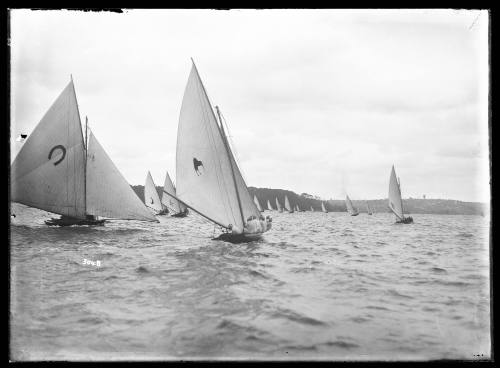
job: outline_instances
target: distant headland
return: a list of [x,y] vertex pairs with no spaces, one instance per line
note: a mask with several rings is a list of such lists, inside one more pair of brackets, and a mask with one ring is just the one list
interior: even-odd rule
[[[437,214],[460,215],[486,215],[488,210],[488,204],[477,202],[466,202],[448,199],[425,199],[403,198],[406,213],[413,214]],[[322,200],[317,197],[305,193],[299,194],[289,190],[265,188],[248,187],[251,196],[256,195],[260,203],[265,209],[268,199],[275,210],[276,205],[275,203],[276,197],[283,205],[285,195],[287,195],[292,206],[298,205],[301,209],[308,210],[312,207],[316,211],[321,211],[321,204]],[[351,198],[353,204],[361,213],[366,212],[366,203],[368,203],[373,212],[389,212],[387,203],[387,199],[357,200]],[[346,212],[346,207],[344,199],[336,200],[324,200],[326,209],[331,212]],[[141,200],[144,202],[144,185],[130,185]],[[161,198],[163,189],[161,186],[157,186],[157,190]]]

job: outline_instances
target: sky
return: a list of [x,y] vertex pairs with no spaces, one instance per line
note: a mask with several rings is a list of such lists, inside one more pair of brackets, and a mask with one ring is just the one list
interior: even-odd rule
[[481,10],[126,10],[122,13],[99,12],[11,10],[10,15],[11,88],[11,162],[23,144],[14,138],[31,132],[73,76],[82,123],[88,115],[90,128],[124,177],[133,185],[144,184],[148,169],[157,185],[163,185],[166,170],[175,178],[175,158],[178,118],[193,57],[212,104],[219,106],[228,124],[231,141],[248,186],[287,189],[299,194],[304,192],[327,199],[343,199],[347,193],[351,199],[387,199],[390,169],[393,164],[400,179],[404,198],[437,198],[489,202],[488,93],[489,89],[488,12]]

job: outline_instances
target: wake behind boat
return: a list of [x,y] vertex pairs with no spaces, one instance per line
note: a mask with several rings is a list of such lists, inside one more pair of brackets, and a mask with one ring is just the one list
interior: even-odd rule
[[220,226],[226,234],[223,238],[231,239],[242,238],[254,238],[259,237],[271,228],[272,222],[270,216],[264,217],[254,203],[231,150],[224,128],[220,111],[216,106],[218,121],[196,67],[193,63],[183,98],[178,127],[176,164],[177,186],[177,198],[185,205],[209,220]]
[[405,217],[404,214],[403,203],[401,193],[400,182],[397,178],[393,164],[390,176],[389,189],[388,201],[389,209],[395,214],[396,218],[396,223],[408,224],[413,223],[413,219],[411,216]]
[[119,219],[159,222],[148,210],[134,192],[108,156],[86,124],[84,140],[74,85],[72,78],[70,82],[52,105],[25,142],[11,166],[11,197],[12,201],[60,215],[62,217],[44,221],[48,225],[70,226],[75,225],[101,225],[108,219]]

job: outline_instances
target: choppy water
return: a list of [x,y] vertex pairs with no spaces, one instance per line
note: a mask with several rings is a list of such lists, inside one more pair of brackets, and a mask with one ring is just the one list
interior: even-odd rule
[[[48,213],[14,204],[11,232],[11,347],[14,359],[75,359],[79,360],[136,359],[311,359],[347,360],[410,359],[477,359],[490,357],[490,320],[488,218],[474,216],[415,215],[413,225],[395,225],[392,215],[381,213],[351,217],[344,213],[273,213],[274,227],[261,241],[239,244],[210,240],[215,227],[196,216],[180,219],[162,216],[160,225],[122,220],[101,227],[47,227],[42,222],[50,217]],[[84,259],[102,262],[100,267],[82,264]]]

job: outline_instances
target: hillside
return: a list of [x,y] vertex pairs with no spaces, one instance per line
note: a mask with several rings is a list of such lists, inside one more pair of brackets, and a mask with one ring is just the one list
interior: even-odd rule
[[[473,202],[464,202],[455,200],[441,199],[404,199],[405,213],[414,214],[447,214],[480,215],[487,212],[487,205],[483,203]],[[305,193],[299,195],[292,191],[280,189],[261,188],[249,187],[249,191],[252,196],[256,195],[262,207],[265,208],[268,199],[275,210],[277,197],[283,207],[285,195],[287,195],[292,206],[298,204],[301,209],[310,210],[311,205],[315,211],[321,211],[321,200],[313,198]],[[387,204],[387,199],[365,200],[357,200],[351,198],[353,204],[361,213],[366,212],[366,203],[368,203],[374,212],[389,212]],[[346,212],[345,200],[329,200],[325,201],[325,206],[329,212]],[[144,202],[144,185],[132,185],[131,187],[141,200]],[[162,187],[157,186],[157,190],[161,199]]]

